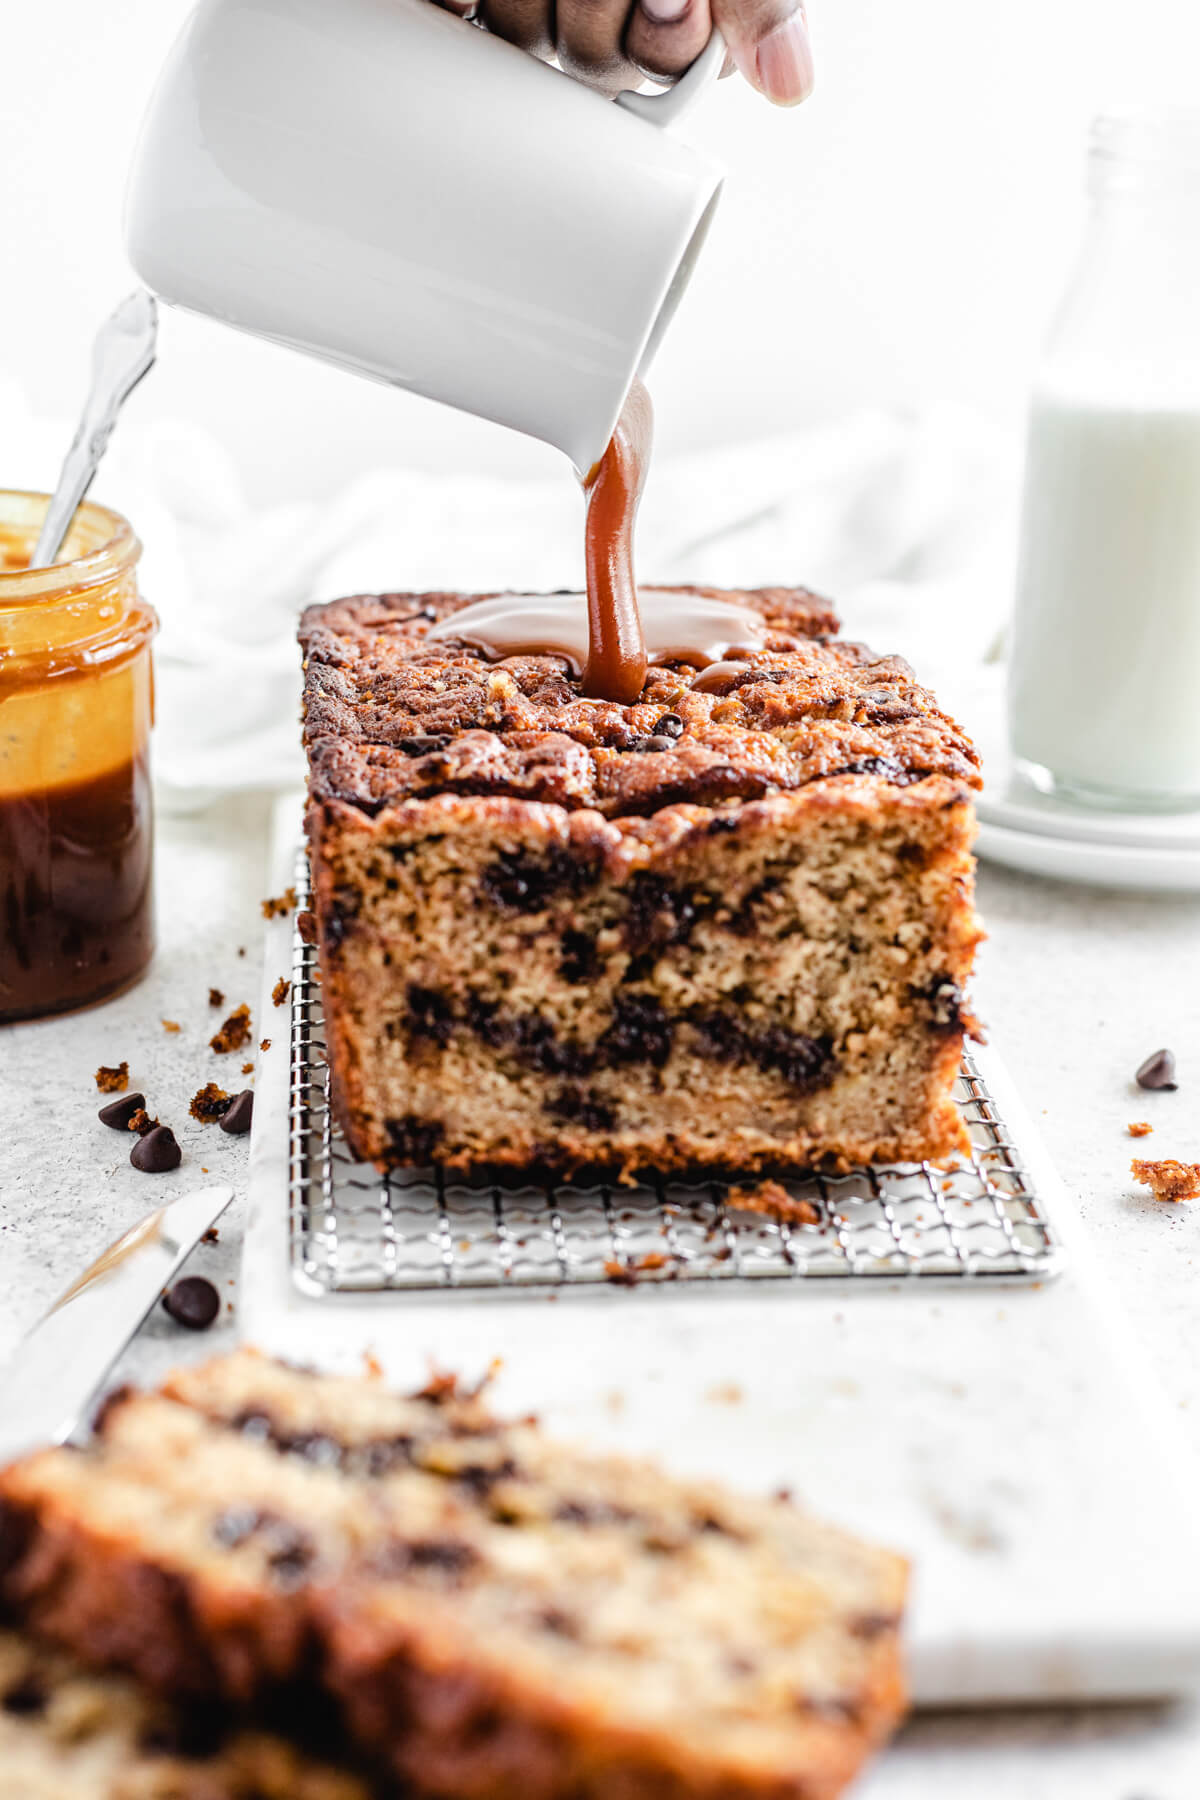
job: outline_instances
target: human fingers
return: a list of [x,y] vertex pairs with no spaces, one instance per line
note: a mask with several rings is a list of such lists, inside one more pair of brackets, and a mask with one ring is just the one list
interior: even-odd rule
[[812,90],[814,76],[813,57],[803,0],[711,0],[715,22],[724,35],[733,60],[745,79],[769,100],[778,105],[793,105],[805,99]]
[[639,71],[653,78],[674,78],[680,76],[699,56],[711,34],[712,22],[709,0],[634,0],[625,32],[624,45],[626,57]]
[[555,26],[556,51],[560,65],[568,73],[595,86],[612,91],[631,84],[637,77],[625,60],[622,46],[629,0],[557,0]]
[[476,16],[494,34],[543,59],[553,56],[555,48],[555,0],[484,0]]

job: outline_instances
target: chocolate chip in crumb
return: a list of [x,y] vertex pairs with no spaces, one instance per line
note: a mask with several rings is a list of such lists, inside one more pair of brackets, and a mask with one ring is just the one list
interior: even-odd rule
[[214,1082],[209,1082],[194,1095],[189,1106],[189,1115],[200,1123],[210,1123],[220,1119],[228,1110],[231,1103],[231,1096]]
[[101,1092],[120,1093],[124,1091],[128,1084],[129,1067],[128,1062],[122,1061],[118,1066],[99,1066],[95,1073],[96,1086]]
[[661,753],[674,748],[674,739],[670,736],[650,735],[634,738],[629,745],[629,749],[634,752],[649,753]]
[[140,1091],[124,1095],[119,1099],[107,1104],[99,1110],[98,1117],[101,1123],[114,1129],[123,1131],[129,1128],[131,1119],[145,1107],[145,1096]]
[[450,738],[444,734],[420,734],[400,739],[398,747],[402,754],[412,757],[418,757],[443,751],[449,746]]
[[170,1127],[158,1125],[137,1140],[132,1149],[130,1159],[132,1166],[145,1173],[162,1173],[175,1169],[182,1161],[181,1150]]
[[201,1276],[188,1276],[175,1283],[164,1296],[163,1305],[168,1314],[179,1324],[190,1330],[198,1331],[209,1329],[220,1311],[220,1300],[216,1289],[210,1281]]
[[685,730],[685,723],[681,716],[673,712],[669,712],[662,715],[655,725],[653,735],[657,737],[663,737],[674,740],[682,736]]
[[1136,1073],[1136,1082],[1142,1089],[1173,1091],[1177,1089],[1175,1056],[1172,1051],[1164,1048],[1157,1051],[1143,1061]]
[[252,1537],[263,1521],[263,1514],[256,1508],[245,1505],[233,1505],[226,1508],[213,1519],[210,1529],[210,1534],[215,1542],[225,1549],[236,1549]]
[[234,1096],[219,1122],[221,1130],[232,1135],[242,1135],[250,1131],[252,1123],[254,1094],[252,1090],[246,1090]]
[[265,898],[261,904],[263,916],[269,920],[286,915],[297,907],[297,895],[294,887],[288,887],[281,896]]
[[49,1692],[35,1674],[29,1672],[19,1678],[15,1685],[6,1690],[0,1698],[0,1707],[11,1715],[19,1717],[33,1717],[44,1713],[49,1703]]

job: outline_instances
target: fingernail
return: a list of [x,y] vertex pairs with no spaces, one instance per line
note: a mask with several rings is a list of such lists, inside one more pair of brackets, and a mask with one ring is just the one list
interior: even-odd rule
[[811,44],[803,12],[800,8],[791,17],[771,31],[756,47],[756,83],[769,100],[779,105],[793,105],[807,98],[814,84],[814,68]]
[[691,0],[639,0],[640,8],[649,21],[655,24],[673,24],[681,20],[689,10]]

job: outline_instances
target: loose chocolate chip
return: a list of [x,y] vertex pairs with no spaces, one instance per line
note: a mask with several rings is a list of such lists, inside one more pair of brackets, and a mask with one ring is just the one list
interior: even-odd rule
[[139,1092],[125,1095],[101,1108],[98,1115],[100,1121],[111,1128],[122,1131],[127,1130],[134,1115],[145,1108],[145,1096]]
[[677,739],[683,735],[685,728],[685,724],[681,716],[673,712],[668,712],[661,716],[654,728],[654,735],[658,737],[665,737],[669,739]]
[[1168,1049],[1160,1049],[1143,1061],[1136,1073],[1137,1083],[1142,1089],[1176,1091],[1178,1084],[1176,1080],[1176,1064],[1173,1052]]
[[246,1090],[234,1096],[219,1122],[221,1130],[232,1135],[242,1135],[250,1131],[252,1123],[254,1094],[252,1090]]
[[153,1173],[167,1172],[179,1166],[182,1159],[181,1150],[170,1127],[159,1125],[137,1140],[132,1149],[130,1158],[131,1164],[142,1172]]
[[193,1276],[184,1278],[173,1285],[164,1296],[163,1305],[168,1314],[178,1323],[191,1330],[207,1330],[212,1324],[221,1308],[217,1289],[205,1277]]

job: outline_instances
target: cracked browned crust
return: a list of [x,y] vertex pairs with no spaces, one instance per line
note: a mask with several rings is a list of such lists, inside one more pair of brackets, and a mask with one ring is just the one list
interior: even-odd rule
[[[866,774],[903,786],[937,774],[977,787],[978,757],[969,741],[899,657],[877,657],[864,646],[839,640],[833,611],[803,589],[683,589],[718,596],[760,611],[770,627],[766,648],[748,656],[723,693],[696,692],[696,671],[678,664],[650,668],[642,699],[632,707],[583,697],[560,656],[522,656],[491,664],[469,645],[424,645],[427,628],[478,597],[444,594],[363,596],[308,608],[299,631],[306,656],[305,723],[314,799],[343,801],[370,812],[404,799],[446,793],[521,798],[622,817],[681,803],[708,805],[798,789],[824,777]],[[668,748],[644,748],[667,711],[681,719],[684,729]]]

